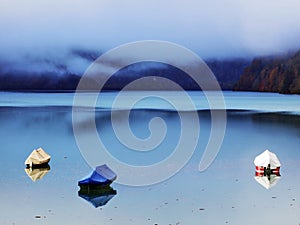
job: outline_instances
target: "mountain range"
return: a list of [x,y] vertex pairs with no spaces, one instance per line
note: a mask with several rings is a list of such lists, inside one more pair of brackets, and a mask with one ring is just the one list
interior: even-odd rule
[[[300,94],[300,51],[292,53],[276,56],[257,57],[253,59],[245,58],[223,59],[210,59],[205,61],[214,74],[220,85],[223,90],[248,91],[252,91],[275,92],[293,94]],[[6,60],[0,59],[0,91],[75,91],[78,84],[84,72],[93,61],[101,54],[98,52],[81,49],[73,49],[66,54],[58,59],[54,57],[49,57],[45,59],[27,58],[16,63],[10,62]],[[124,68],[112,76],[107,82],[104,87],[105,90],[120,90],[132,81],[145,76],[161,76],[172,80],[187,90],[199,90],[199,86],[186,74],[178,68],[165,64],[154,62],[141,62]],[[155,89],[163,90],[167,88],[164,83],[158,82],[155,87]],[[78,65],[75,70],[74,65]]]

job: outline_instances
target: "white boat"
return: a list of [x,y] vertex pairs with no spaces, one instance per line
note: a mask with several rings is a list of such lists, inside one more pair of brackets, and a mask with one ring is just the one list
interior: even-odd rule
[[32,152],[28,157],[25,162],[25,165],[30,168],[35,167],[43,166],[48,164],[51,158],[42,148],[37,149],[36,151],[36,149],[32,151]]
[[265,150],[264,152],[259,155],[255,158],[254,163],[256,167],[256,171],[257,175],[267,175],[271,174],[280,175],[279,173],[281,165],[280,161],[279,160],[276,155],[268,150]]
[[280,178],[280,172],[279,174],[281,164],[279,160],[276,155],[268,150],[265,150],[264,152],[259,155],[255,158],[254,163],[256,167],[255,177],[254,177],[257,182],[267,189],[268,189],[276,185],[276,184]]

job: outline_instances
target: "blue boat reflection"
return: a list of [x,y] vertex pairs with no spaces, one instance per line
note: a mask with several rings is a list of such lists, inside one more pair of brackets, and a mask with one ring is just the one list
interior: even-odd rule
[[116,190],[115,190],[108,185],[100,187],[99,186],[95,187],[95,186],[86,185],[79,190],[78,195],[79,196],[92,204],[95,208],[106,205],[117,193]]

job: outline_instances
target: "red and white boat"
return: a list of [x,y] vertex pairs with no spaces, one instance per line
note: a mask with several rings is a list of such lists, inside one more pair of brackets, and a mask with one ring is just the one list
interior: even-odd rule
[[279,160],[276,155],[268,150],[265,150],[264,152],[259,155],[255,158],[254,163],[256,167],[255,177],[254,177],[257,182],[267,189],[268,189],[276,185],[276,184],[280,178],[280,170],[281,164]]
[[255,158],[254,163],[256,167],[256,176],[264,176],[273,174],[279,176],[280,176],[280,170],[281,164],[279,160],[276,155],[268,150],[265,150],[264,152],[259,155]]

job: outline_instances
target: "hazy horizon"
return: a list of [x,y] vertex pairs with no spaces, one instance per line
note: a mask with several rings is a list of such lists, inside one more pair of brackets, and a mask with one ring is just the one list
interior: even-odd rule
[[133,0],[127,1],[115,0],[87,1],[79,0],[73,1],[67,0],[62,2],[57,0],[39,2],[35,0],[22,1],[16,0],[0,0],[1,7],[0,12],[0,26],[2,33],[0,40],[1,57],[26,55],[52,54],[56,51],[63,52],[74,47],[94,50],[98,52],[104,52],[119,45],[140,40],[161,40],[173,42],[186,47],[197,53],[202,58],[246,57],[250,56],[276,54],[299,48],[300,26],[300,18],[298,11],[300,4],[298,0],[280,0],[274,1],[268,0],[263,2],[256,0],[252,1],[248,0],[242,2],[234,0],[217,1],[191,0],[183,2],[178,0],[172,1],[141,1]]

